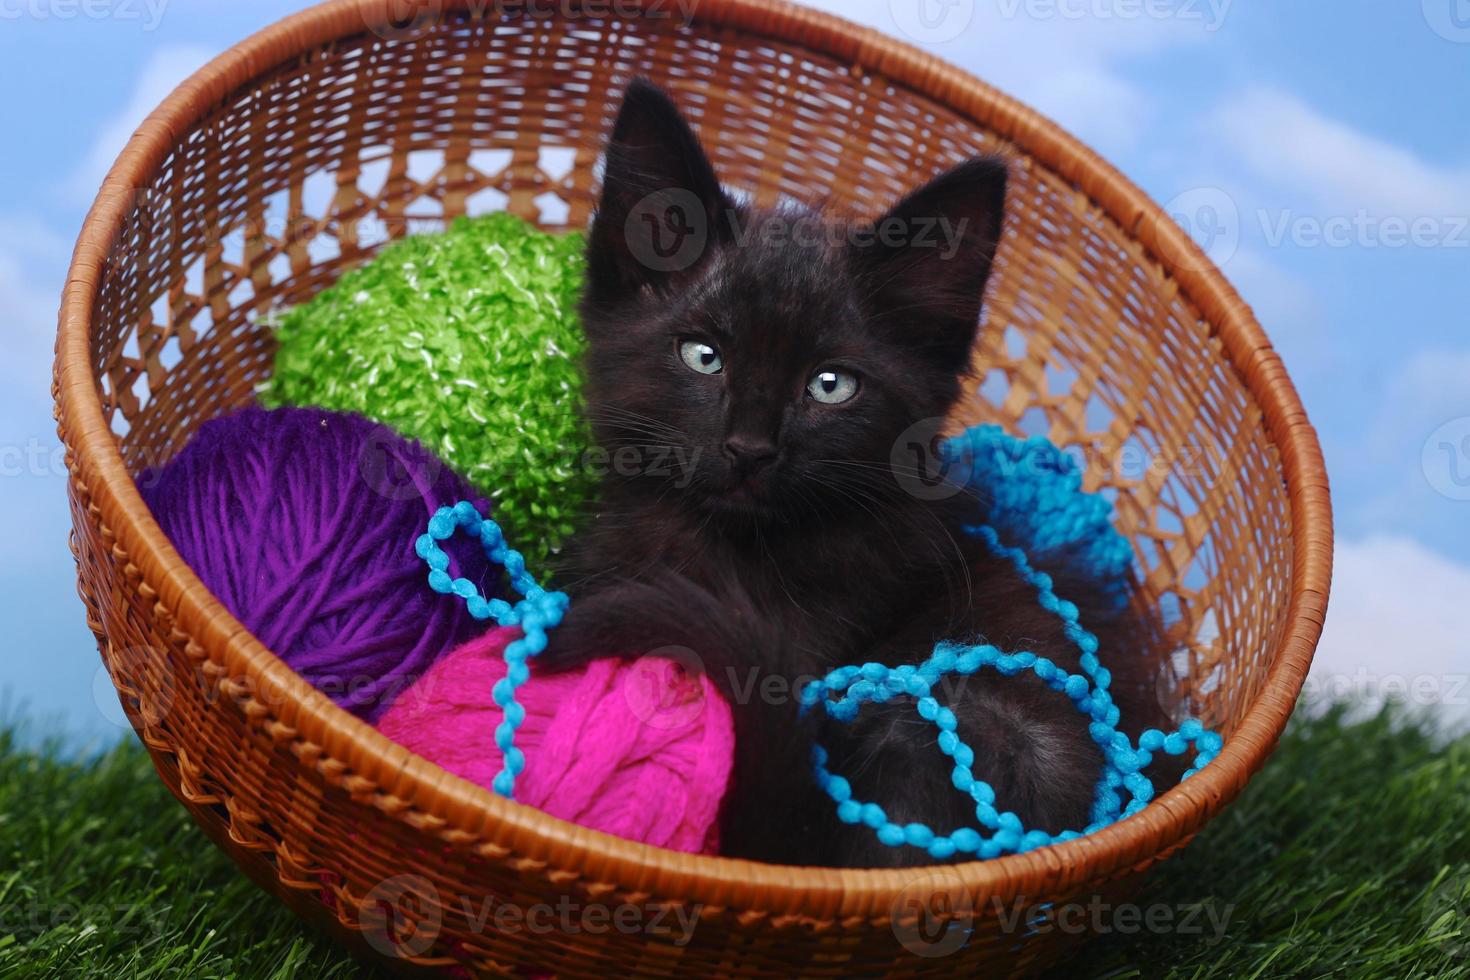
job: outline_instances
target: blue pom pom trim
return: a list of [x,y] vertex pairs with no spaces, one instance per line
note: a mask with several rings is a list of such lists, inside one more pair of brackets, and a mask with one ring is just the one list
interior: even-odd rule
[[[471,615],[478,620],[494,620],[501,626],[520,626],[523,635],[507,645],[502,654],[508,673],[492,688],[492,698],[502,710],[502,720],[495,730],[495,740],[503,755],[503,767],[492,782],[493,790],[513,800],[515,779],[525,768],[524,754],[514,746],[515,732],[526,716],[516,697],[516,691],[529,677],[528,661],[546,649],[548,631],[560,623],[570,602],[564,592],[544,590],[526,569],[523,555],[507,546],[498,523],[482,516],[471,502],[461,500],[452,507],[441,507],[429,520],[427,531],[416,539],[415,552],[429,566],[428,585],[437,592],[462,597]],[[460,529],[479,539],[490,562],[505,568],[512,587],[524,598],[513,605],[500,598],[487,599],[475,584],[466,578],[452,579],[448,573],[449,557],[438,543],[449,539]]]

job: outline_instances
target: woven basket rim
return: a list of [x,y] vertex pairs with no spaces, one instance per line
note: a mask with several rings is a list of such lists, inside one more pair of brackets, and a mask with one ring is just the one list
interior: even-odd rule
[[[668,851],[593,831],[504,799],[415,755],[312,689],[229,613],[181,558],[151,515],[124,464],[117,438],[106,421],[90,354],[93,306],[101,272],[136,190],[153,178],[175,141],[234,91],[268,69],[332,40],[359,35],[384,21],[390,5],[380,0],[328,0],[262,30],[217,57],[180,85],[140,126],[109,172],[79,234],[61,302],[54,381],[59,428],[74,478],[92,489],[95,507],[162,606],[175,610],[177,625],[232,677],[243,677],[273,709],[273,720],[388,796],[470,837],[555,869],[678,900],[806,918],[887,917],[895,897],[915,882],[916,870],[795,868]],[[1330,581],[1333,535],[1326,473],[1318,441],[1285,369],[1247,305],[1190,238],[1126,177],[1049,119],[968,74],[916,48],[832,15],[774,0],[700,0],[693,22],[796,43],[908,87],[982,125],[1065,179],[1129,233],[1168,274],[1215,331],[1225,355],[1258,405],[1281,462],[1290,502],[1292,557],[1291,595],[1282,645],[1273,652],[1265,683],[1216,761],[1127,820],[1085,837],[1029,853],[944,867],[945,880],[962,882],[973,896],[1037,896],[1120,876],[1180,845],[1235,796],[1269,755],[1296,702],[1321,629]],[[443,11],[461,11],[470,0],[445,0]]]

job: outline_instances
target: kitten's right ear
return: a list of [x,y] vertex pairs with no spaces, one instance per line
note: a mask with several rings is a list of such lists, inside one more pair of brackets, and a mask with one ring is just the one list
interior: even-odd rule
[[1007,163],[999,157],[979,157],[958,165],[906,196],[868,230],[874,232],[861,246],[850,249],[858,274],[865,279],[877,323],[902,338],[905,344],[930,358],[946,372],[957,374],[966,371],[979,322],[982,298],[1002,231],[1008,175]]
[[588,253],[589,298],[598,303],[616,302],[649,287],[661,291],[675,277],[697,266],[715,242],[727,234],[727,211],[731,206],[698,139],[670,97],[652,83],[640,78],[629,84],[608,144],[601,199],[590,234]]

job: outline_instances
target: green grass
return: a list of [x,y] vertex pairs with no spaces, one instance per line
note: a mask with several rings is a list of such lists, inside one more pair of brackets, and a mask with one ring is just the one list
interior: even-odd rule
[[161,783],[141,747],[131,739],[89,762],[63,762],[55,751],[22,751],[14,731],[0,731],[0,977],[194,977],[327,978],[360,976],[364,971],[329,943],[317,937],[246,878],[206,838]]
[[[1166,910],[1176,926],[1128,935],[1113,933],[1089,945],[1064,976],[1169,977],[1470,977],[1470,738],[1440,739],[1429,723],[1394,710],[1354,723],[1339,710],[1314,719],[1299,713],[1267,771],[1189,849],[1160,869],[1139,906]],[[141,750],[131,741],[87,762],[63,761],[54,751],[23,751],[13,733],[0,732],[0,976],[128,976],[361,977],[364,968],[310,932],[236,872],[164,790]],[[1116,910],[1103,910],[1100,922],[1124,926]],[[1212,922],[1228,922],[1218,942]]]
[[1228,926],[1221,941],[1174,933],[1111,935],[1087,949],[1088,969],[1109,977],[1243,978],[1302,977],[1470,977],[1470,737],[1440,738],[1427,719],[1392,709],[1353,724],[1341,706],[1315,720],[1299,711],[1273,758],[1236,804],[1226,810],[1176,859],[1164,864],[1139,904],[1179,911],[1203,902],[1219,922],[1228,912]]

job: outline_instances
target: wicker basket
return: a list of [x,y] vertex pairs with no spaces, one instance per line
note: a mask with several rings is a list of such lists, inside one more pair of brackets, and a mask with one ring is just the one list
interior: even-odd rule
[[[703,0],[689,23],[671,2],[536,4],[534,17],[506,3],[335,0],[288,19],[225,53],[181,86],[140,128],[107,178],[79,238],[61,309],[55,389],[68,463],[80,595],[125,709],[168,786],[245,872],[308,920],[397,967],[462,965],[476,971],[770,976],[1031,971],[1065,951],[1070,931],[1012,916],[1017,904],[1125,894],[1141,870],[1178,847],[1235,796],[1272,750],[1308,668],[1326,605],[1332,544],[1327,483],[1316,439],[1280,361],[1244,303],[1177,226],[1116,171],[1045,119],[961,72],[877,33],[772,0]],[[1123,530],[1136,544],[1146,592],[1176,623],[1165,685],[1182,705],[1229,735],[1218,761],[1135,817],[1082,840],[1018,856],[921,872],[806,870],[667,852],[582,829],[494,796],[406,752],[307,687],[212,597],[152,520],[132,480],[180,449],[200,422],[247,402],[272,362],[264,312],[307,297],[390,238],[456,214],[505,208],[551,227],[584,225],[594,198],[596,162],[621,84],[638,73],[672,88],[700,129],[725,180],[769,203],[786,194],[871,208],[961,157],[994,150],[1014,159],[1011,208],[976,359],[978,380],[957,421],[999,421],[1087,452],[1089,486],[1112,488]]]

